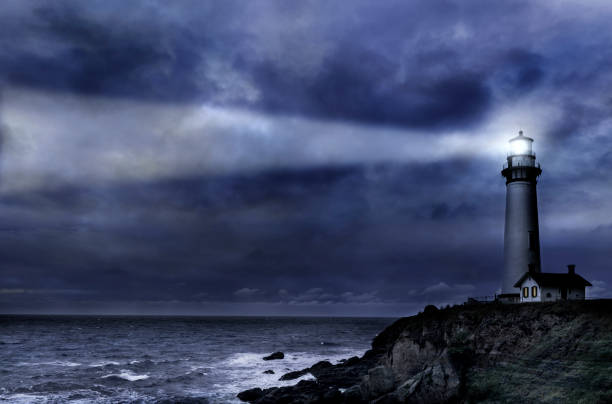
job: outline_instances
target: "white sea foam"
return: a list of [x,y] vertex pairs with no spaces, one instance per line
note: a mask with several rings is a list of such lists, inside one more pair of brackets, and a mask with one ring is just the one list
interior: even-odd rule
[[196,372],[200,373],[203,375],[208,375],[208,371],[210,370],[210,367],[204,366],[197,366],[191,365],[189,368],[189,373]]
[[267,355],[266,353],[237,353],[232,355],[223,363],[232,367],[259,367],[267,369],[280,366],[285,367],[289,366],[296,369],[291,370],[296,370],[306,368],[320,361],[327,360],[333,363],[337,363],[352,356],[361,356],[364,351],[345,350],[340,351],[342,352],[331,355],[314,354],[307,352],[295,352],[285,353],[285,359],[277,360],[264,361],[263,357]]
[[49,366],[61,366],[72,367],[81,366],[81,363],[66,361],[48,361],[44,362],[21,362],[17,363],[17,366],[42,366],[40,365]]
[[33,394],[28,394],[18,393],[20,394],[15,394],[4,396],[0,396],[0,399],[4,400],[6,399],[9,403],[22,404],[40,403],[45,402],[49,397],[45,395]]
[[89,367],[102,367],[112,365],[118,366],[121,363],[114,361],[102,361],[98,362],[94,362],[90,364],[89,363]]
[[[64,392],[59,392],[42,394],[30,393],[3,394],[0,391],[0,402],[5,402],[19,404],[52,404],[68,402],[76,404],[89,404],[94,402],[100,404],[114,404],[118,402],[152,402],[154,398],[138,392],[132,391],[117,391],[115,395],[111,398],[101,396],[99,392],[87,389],[80,389]],[[83,396],[83,398],[74,398],[75,394]],[[101,385],[93,385],[98,388],[105,388]]]
[[[286,373],[307,368],[320,361],[326,360],[335,364],[352,356],[361,356],[364,351],[346,350],[339,350],[332,355],[316,354],[305,352],[285,352],[285,359],[265,361],[263,359],[268,353],[245,352],[233,354],[225,360],[211,365],[215,370],[225,373],[228,382],[221,384],[216,384],[212,386],[220,392],[235,394],[240,391],[255,387],[265,388],[295,385],[303,380],[317,380],[310,372],[294,380],[279,381],[279,378]],[[262,373],[267,370],[273,370],[273,374]]]
[[310,373],[306,373],[306,374],[300,377],[293,380],[289,381],[291,385],[299,383],[301,381],[305,380],[309,380],[316,381],[317,380],[315,376]]
[[[238,353],[231,356],[227,361],[227,365],[232,366],[239,366],[239,367],[255,365],[258,361],[263,361],[263,357],[267,355],[263,354],[257,353]],[[262,362],[265,363],[275,363],[272,361]],[[280,362],[277,359],[276,363]]]
[[148,379],[150,376],[145,374],[143,375],[138,375],[133,373],[128,370],[122,369],[120,373],[118,374],[109,374],[101,377],[103,378],[116,377],[129,381],[135,381]]

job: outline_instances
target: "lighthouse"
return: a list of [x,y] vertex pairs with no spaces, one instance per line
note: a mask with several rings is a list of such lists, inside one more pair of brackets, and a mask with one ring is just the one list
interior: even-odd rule
[[536,186],[538,177],[542,171],[532,148],[533,139],[526,136],[520,130],[519,135],[509,140],[510,148],[501,174],[506,180],[506,203],[504,241],[504,268],[502,288],[502,295],[511,295],[520,293],[514,285],[526,272],[541,273],[537,196]]

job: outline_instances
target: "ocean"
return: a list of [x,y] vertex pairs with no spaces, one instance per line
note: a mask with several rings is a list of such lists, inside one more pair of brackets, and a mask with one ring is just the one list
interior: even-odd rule
[[[220,403],[240,402],[236,397],[237,393],[248,388],[292,385],[312,374],[296,380],[283,382],[278,380],[284,373],[308,367],[321,360],[337,363],[342,359],[361,355],[369,348],[373,337],[394,320],[387,318],[177,317],[97,316],[5,316],[0,316],[0,401],[15,403],[183,403],[187,402]],[[284,351],[285,359],[264,362],[263,357],[275,351]],[[275,374],[265,374],[270,369]]]

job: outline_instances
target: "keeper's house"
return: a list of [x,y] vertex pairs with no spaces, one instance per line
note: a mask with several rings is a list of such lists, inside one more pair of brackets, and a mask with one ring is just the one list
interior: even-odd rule
[[543,302],[563,300],[585,300],[585,288],[593,285],[575,272],[575,265],[568,265],[568,273],[548,273],[536,272],[530,265],[530,271],[525,273],[513,286],[520,289],[520,302]]

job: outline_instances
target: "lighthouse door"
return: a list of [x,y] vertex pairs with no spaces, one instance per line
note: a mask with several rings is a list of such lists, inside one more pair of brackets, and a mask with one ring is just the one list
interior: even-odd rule
[[561,296],[562,300],[567,300],[567,290],[566,288],[562,288],[561,291]]

